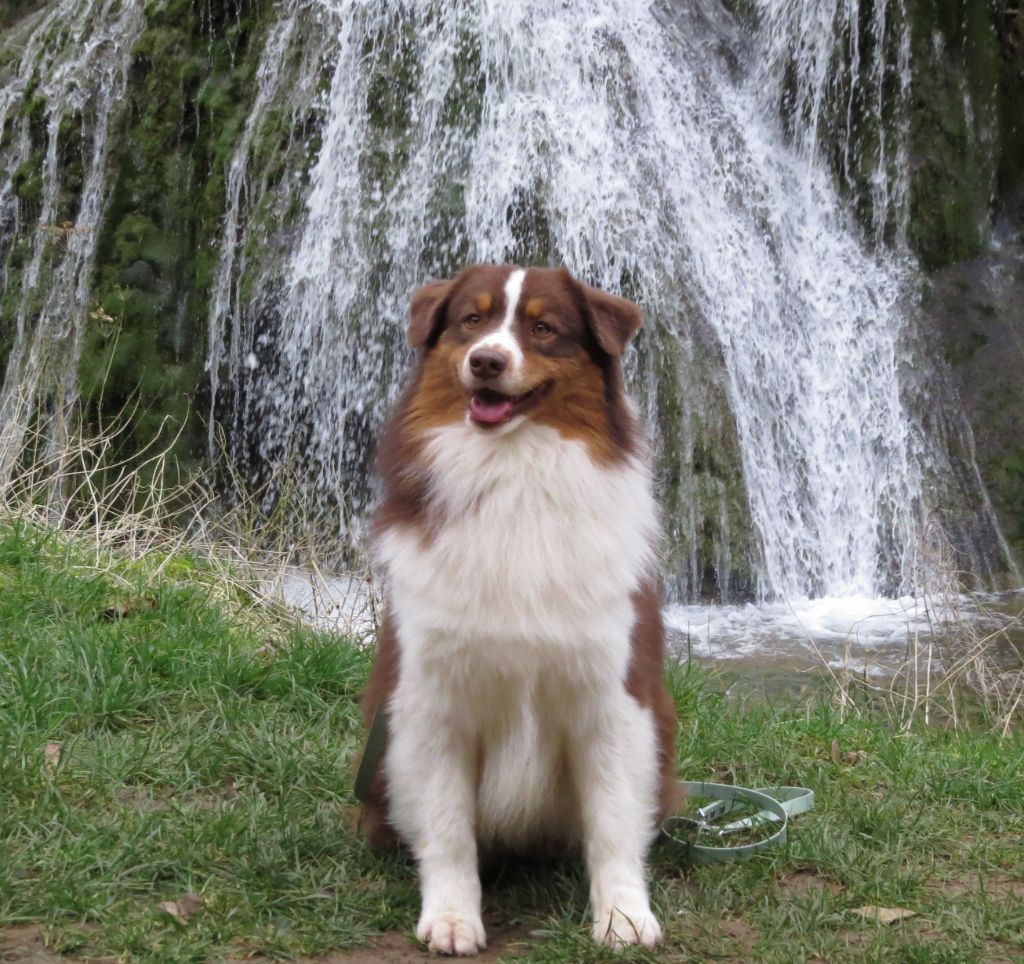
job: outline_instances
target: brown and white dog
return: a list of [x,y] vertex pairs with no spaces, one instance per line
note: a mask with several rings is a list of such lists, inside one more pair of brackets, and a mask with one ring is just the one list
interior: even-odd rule
[[408,340],[422,355],[384,436],[379,457],[385,492],[375,523],[374,555],[385,576],[387,611],[363,707],[367,723],[382,705],[388,713],[388,747],[363,815],[372,842],[383,843],[396,833],[414,853],[421,874],[422,910],[416,933],[434,951],[469,956],[485,946],[477,851],[494,846],[517,849],[548,844],[580,845],[589,870],[594,939],[609,945],[658,943],[662,932],[649,906],[644,861],[659,819],[671,808],[675,785],[675,712],[663,680],[661,606],[656,584],[657,515],[646,454],[632,404],[624,393],[619,357],[642,320],[634,304],[575,281],[566,270],[477,265],[450,280],[429,283],[413,295]]

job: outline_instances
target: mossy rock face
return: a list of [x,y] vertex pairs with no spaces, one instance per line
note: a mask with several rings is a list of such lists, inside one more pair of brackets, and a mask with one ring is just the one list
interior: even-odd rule
[[[176,452],[192,462],[206,457],[202,393],[210,295],[218,264],[229,166],[251,107],[266,28],[282,9],[270,0],[151,0],[131,68],[129,88],[112,125],[107,204],[99,234],[92,308],[80,373],[87,418],[95,423],[138,398],[145,400],[125,444],[137,448],[149,441],[166,419],[187,426]],[[910,243],[928,268],[940,268],[984,253],[996,215],[1008,222],[1011,237],[1019,240],[1024,211],[1024,11],[1017,0],[906,0],[912,34]],[[756,557],[737,438],[715,342],[696,326],[679,336],[653,325],[639,338],[637,371],[661,417],[656,440],[658,483],[670,522],[668,570],[684,574],[672,592],[698,597],[741,596],[754,590],[751,559]],[[1004,332],[1023,330],[1012,310],[1024,300],[1024,290],[977,296],[983,282],[957,274],[957,282],[938,279],[924,313],[935,313],[978,441],[978,461],[1008,533],[1024,551],[1024,440],[1011,417],[1024,409],[1024,398],[1003,361],[1014,357]],[[252,141],[240,297],[267,305],[275,300],[267,266],[287,258],[318,144],[323,102],[305,92],[300,105],[280,99],[268,108]],[[382,58],[367,90],[371,144],[361,172],[367,189],[388,193],[409,150],[409,99],[417,68],[410,24],[395,14],[381,39],[394,54]],[[457,162],[431,186],[426,209],[431,230],[425,271],[437,275],[453,274],[468,255],[460,230],[466,207]],[[13,174],[21,221],[31,223],[39,216],[47,111],[35,78],[18,115],[30,124],[32,159]],[[442,106],[444,122],[465,131],[478,123],[482,101],[479,39],[467,34],[458,41],[459,77]],[[544,213],[544,184],[523,192],[510,211],[518,245],[513,257],[524,263],[547,263],[554,243]],[[73,211],[81,188],[82,155],[89,146],[81,115],[68,114],[60,127],[58,151],[64,185],[57,211]],[[872,218],[869,187],[881,134],[863,113],[847,192],[866,225]],[[10,349],[8,323],[17,302],[15,282],[0,303],[0,364]],[[7,0],[0,15],[0,29],[44,6],[38,0]],[[845,114],[824,124],[826,149],[837,166]],[[754,30],[757,4],[748,0],[724,0],[740,22]],[[6,270],[17,274],[30,250],[22,235],[6,251]],[[240,400],[222,387],[216,415],[228,424]],[[388,276],[390,252],[382,239],[377,252],[382,280]],[[384,240],[387,211],[368,230]],[[289,58],[316,44],[291,46]],[[14,136],[9,122],[0,139]],[[871,4],[860,7],[867,23]]]
[[939,344],[952,371],[975,442],[974,456],[1007,540],[1020,560],[1024,560],[1024,418],[1024,380],[1021,376],[1021,345],[1024,341],[1024,244],[1005,242],[981,258],[935,272],[930,276],[922,306],[926,318],[939,336]]
[[1024,240],[1024,6],[1016,0],[993,0],[993,20],[999,47],[999,84],[997,93],[1001,148],[999,160],[996,215],[1015,226],[1017,240]]
[[0,8],[0,29],[8,27],[16,23],[23,18],[42,9],[46,4],[46,0],[6,0]]
[[975,257],[987,242],[999,159],[999,133],[997,97],[1000,70],[999,49],[989,4],[978,0],[913,0],[908,9],[912,27],[911,182],[909,241],[927,269]]
[[203,378],[209,292],[216,266],[225,198],[226,170],[251,103],[254,74],[264,27],[273,6],[268,0],[246,0],[236,5],[164,0],[146,5],[146,26],[134,52],[127,95],[112,131],[110,201],[100,235],[93,297],[96,306],[79,373],[88,417],[95,418],[127,406],[136,395],[145,400],[145,412],[133,418],[129,446],[145,445],[168,416],[176,427],[186,426],[175,453],[189,462],[205,457],[202,419],[191,416]]
[[[837,36],[827,98],[820,120],[821,149],[839,186],[870,239],[901,244],[900,212],[875,210],[875,188],[881,157],[888,154],[887,177],[901,177],[894,147],[907,136],[909,187],[906,240],[927,270],[975,257],[990,239],[993,212],[1004,210],[1006,198],[1012,198],[1019,215],[1024,213],[1024,12],[1014,0],[909,0],[901,10],[889,4],[885,37],[874,36],[873,4],[860,4],[858,44],[852,46],[847,35]],[[910,28],[910,67],[909,100],[904,107],[898,66],[903,29]],[[744,0],[725,0],[752,29],[755,22]],[[779,108],[787,129],[793,124],[792,108],[784,98]],[[874,70],[882,48],[886,67],[880,82]]]
[[756,596],[755,559],[758,552],[752,526],[736,426],[725,385],[725,369],[718,344],[692,304],[680,319],[662,319],[663,324],[647,325],[636,338],[636,362],[632,365],[633,389],[647,409],[659,412],[653,442],[655,483],[664,525],[663,572],[674,575],[664,591],[670,600],[737,601]]

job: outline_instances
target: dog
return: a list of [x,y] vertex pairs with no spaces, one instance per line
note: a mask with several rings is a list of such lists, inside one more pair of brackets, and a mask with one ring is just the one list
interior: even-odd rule
[[634,407],[624,391],[620,357],[642,320],[635,304],[576,281],[567,270],[481,265],[421,287],[412,297],[407,340],[420,353],[410,382],[381,438],[378,459],[383,494],[373,524],[373,559],[384,577],[386,602],[378,648],[363,700],[364,721],[387,712],[387,748],[361,816],[372,843],[405,842],[417,861],[423,900],[416,936],[434,952],[471,956],[485,947],[478,860],[480,851],[565,846],[582,849],[589,875],[594,940],[609,946],[658,944],[662,932],[649,904],[644,861],[659,822],[675,805],[675,708],[665,685],[657,562],[659,527],[646,448]]

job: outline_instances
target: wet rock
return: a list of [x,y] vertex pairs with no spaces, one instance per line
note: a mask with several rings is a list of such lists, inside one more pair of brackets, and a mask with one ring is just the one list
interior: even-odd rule
[[[1024,243],[1010,239],[995,243],[983,256],[930,273],[921,307],[927,324],[934,328],[951,370],[975,438],[977,463],[1007,537],[1019,554],[1024,552],[1024,418],[1024,379],[1020,378],[1024,365]],[[1020,237],[1018,232],[1006,226],[1001,232],[1003,237]]]

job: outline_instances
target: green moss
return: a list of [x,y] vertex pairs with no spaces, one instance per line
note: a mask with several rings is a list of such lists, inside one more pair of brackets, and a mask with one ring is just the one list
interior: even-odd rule
[[966,332],[955,344],[948,345],[945,354],[946,359],[950,364],[957,365],[965,364],[974,358],[976,354],[988,344],[989,340],[988,336],[982,332],[974,330]]
[[[57,200],[54,219],[55,224],[61,224],[75,220],[79,209],[84,180],[85,160],[83,156],[84,146],[82,136],[83,119],[81,112],[75,111],[63,116],[59,122],[57,148],[57,161],[60,172],[61,193]],[[92,225],[82,225],[83,228],[94,229]]]
[[15,172],[12,182],[14,193],[23,201],[31,203],[41,203],[43,186],[43,176],[38,159],[32,158],[21,165]]
[[1005,534],[1018,553],[1024,556],[1024,447],[1020,447],[1003,459],[995,470],[995,483],[996,497],[1006,528]]
[[459,129],[466,140],[471,140],[478,129],[481,117],[485,90],[485,77],[481,68],[481,56],[480,37],[463,30],[458,38],[455,56],[455,79],[446,94],[441,117],[446,126]]
[[413,97],[419,81],[420,61],[416,54],[416,25],[406,17],[393,16],[376,36],[367,38],[363,52],[372,65],[367,81],[366,105],[368,124],[367,149],[360,160],[361,172],[367,191],[385,195],[390,191],[407,162],[412,140],[413,127],[411,111]]

